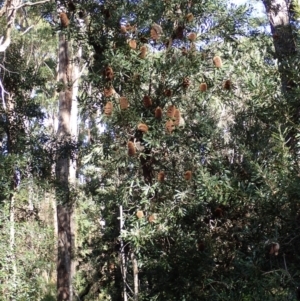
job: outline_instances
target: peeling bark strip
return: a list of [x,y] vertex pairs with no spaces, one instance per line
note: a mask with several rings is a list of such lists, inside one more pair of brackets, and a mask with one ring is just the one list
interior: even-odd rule
[[56,161],[56,171],[57,189],[56,193],[57,203],[58,240],[57,269],[57,301],[72,301],[72,287],[71,283],[72,279],[72,235],[71,228],[72,206],[69,195],[70,195],[69,179],[70,161],[70,153],[68,145],[69,145],[71,131],[70,127],[72,100],[72,88],[70,84],[72,76],[72,70],[69,58],[68,47],[68,42],[63,34],[60,34],[59,41],[59,82],[62,86],[62,89],[59,94],[59,122],[57,134],[59,145]]

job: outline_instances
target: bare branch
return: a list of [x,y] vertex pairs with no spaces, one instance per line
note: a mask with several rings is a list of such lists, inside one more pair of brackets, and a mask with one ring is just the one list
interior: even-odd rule
[[52,1],[50,0],[40,0],[42,1],[32,2],[27,2],[15,7],[10,8],[9,10],[18,9],[29,6],[33,6],[46,3]]

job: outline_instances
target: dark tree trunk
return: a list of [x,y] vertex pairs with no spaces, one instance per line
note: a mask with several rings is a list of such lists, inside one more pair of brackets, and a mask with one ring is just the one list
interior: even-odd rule
[[57,150],[56,167],[57,193],[56,191],[57,207],[58,236],[57,273],[57,301],[68,300],[68,301],[72,300],[72,287],[71,283],[72,279],[72,235],[71,228],[72,206],[69,197],[70,192],[69,181],[70,153],[70,145],[71,135],[70,124],[72,100],[72,90],[71,86],[72,72],[69,58],[68,47],[68,42],[63,34],[61,32],[59,39],[59,82],[61,89],[59,96],[59,122],[57,136],[59,145]]
[[[291,13],[290,8],[291,1],[287,0],[263,0],[264,6],[265,6],[273,37],[273,41],[275,49],[275,55],[278,62],[278,69],[280,73],[282,91],[288,102],[291,118],[291,125],[299,125],[300,112],[299,97],[296,89],[298,85],[295,82],[295,65],[296,47],[293,35],[292,23],[290,17]],[[292,127],[286,138],[287,144],[293,153],[298,155],[296,134],[297,134],[295,127]]]

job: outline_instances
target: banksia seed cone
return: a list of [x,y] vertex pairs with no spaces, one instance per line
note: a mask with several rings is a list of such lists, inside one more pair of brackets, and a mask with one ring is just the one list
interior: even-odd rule
[[170,105],[167,109],[167,117],[172,118],[173,118],[175,113],[176,107],[174,105]]
[[148,131],[148,126],[146,124],[142,123],[138,124],[138,130],[139,130],[144,133],[147,133]]
[[159,107],[158,106],[155,110],[155,118],[157,119],[161,119],[162,117],[162,113],[163,115],[162,109]]
[[128,43],[130,47],[130,48],[135,50],[137,48],[137,44],[135,40],[131,39],[131,41],[130,39]]
[[66,13],[62,12],[61,12],[59,16],[60,16],[61,23],[62,27],[66,28],[66,26],[67,28],[69,24],[69,20]]
[[112,102],[108,102],[105,106],[104,110],[104,114],[108,116],[109,116],[111,115],[113,110],[113,106]]
[[175,35],[177,39],[183,39],[184,35],[184,28],[182,26],[178,26],[175,31]]
[[167,132],[169,133],[173,133],[172,132],[174,129],[174,124],[172,120],[168,120],[166,123],[165,127]]
[[204,242],[200,241],[197,243],[198,250],[202,252],[203,251],[205,250],[205,246]]
[[273,253],[276,257],[277,256],[280,248],[280,245],[277,243],[272,243],[269,254],[272,255]]
[[155,221],[156,220],[156,216],[153,214],[149,216],[148,221],[151,223]]
[[184,78],[182,83],[183,87],[184,89],[185,87],[185,89],[189,87],[190,83],[190,82],[189,78],[185,77],[187,78]]
[[168,89],[167,89],[164,91],[164,95],[167,97],[171,97],[172,95],[172,90]]
[[184,174],[184,179],[188,181],[191,180],[192,176],[192,172],[190,171],[186,171]]
[[114,73],[112,68],[110,67],[106,67],[104,71],[104,76],[106,80],[112,80],[114,76]]
[[133,142],[129,141],[127,145],[128,149],[128,155],[130,156],[134,156],[136,154],[136,150],[135,146]]
[[158,182],[163,182],[165,179],[165,175],[164,171],[160,171],[158,174],[157,178],[158,180]]
[[140,49],[140,56],[139,54],[140,58],[144,59],[146,57],[147,53],[147,47],[146,46],[142,46]]
[[194,17],[192,13],[188,13],[186,16],[186,18],[188,22],[192,22],[194,18]]
[[111,97],[114,93],[115,92],[113,88],[111,87],[107,88],[104,88],[104,96],[107,97]]
[[207,84],[205,83],[201,83],[199,87],[200,91],[203,92],[207,91]]
[[215,56],[213,59],[213,64],[214,62],[215,67],[220,68],[222,67],[222,61],[220,57],[219,56]]
[[75,4],[71,1],[68,2],[68,7],[69,11],[75,11],[76,9],[76,8]]
[[230,80],[226,80],[224,83],[224,89],[229,90],[231,89],[231,81]]
[[174,115],[175,120],[174,123],[175,126],[179,126],[180,122],[181,114],[179,110],[177,109],[176,108]]
[[136,215],[140,220],[143,216],[144,218],[144,214],[143,211],[139,210],[138,210],[136,214]]
[[151,107],[152,103],[152,101],[150,97],[151,96],[146,95],[143,97],[143,101],[144,105],[146,108]]
[[161,34],[162,34],[162,30],[161,26],[155,23],[154,23],[151,28],[150,31],[150,35],[151,39],[156,40],[158,40],[159,39]]
[[120,106],[121,110],[124,110],[128,108],[129,106],[129,105],[128,101],[126,97],[122,96],[121,98],[120,96],[119,103],[120,101]]
[[188,39],[192,42],[194,42],[197,38],[197,34],[193,32],[188,35]]
[[219,207],[217,207],[214,212],[214,215],[217,217],[222,217],[223,215],[223,210]]

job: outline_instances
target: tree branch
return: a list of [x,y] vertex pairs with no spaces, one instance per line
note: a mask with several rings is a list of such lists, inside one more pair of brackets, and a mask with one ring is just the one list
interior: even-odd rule
[[52,1],[50,0],[40,0],[42,1],[32,2],[27,2],[15,7],[9,8],[9,10],[18,9],[29,6],[33,6],[46,3]]

